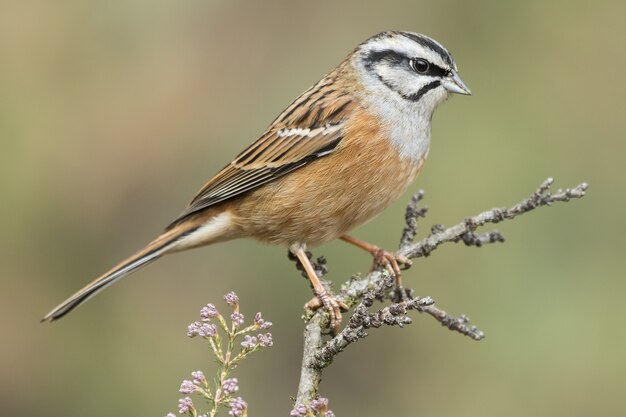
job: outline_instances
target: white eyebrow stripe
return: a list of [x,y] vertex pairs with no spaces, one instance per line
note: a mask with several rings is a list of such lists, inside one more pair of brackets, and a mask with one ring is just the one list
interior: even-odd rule
[[427,47],[423,46],[408,38],[402,37],[394,37],[392,38],[383,38],[372,42],[364,46],[364,51],[378,51],[378,52],[391,49],[404,55],[410,58],[418,56],[426,58],[431,62],[443,68],[448,68],[449,66],[438,53]]

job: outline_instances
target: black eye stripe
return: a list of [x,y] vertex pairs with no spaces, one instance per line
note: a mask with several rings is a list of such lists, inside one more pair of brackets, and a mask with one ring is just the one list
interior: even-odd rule
[[[439,66],[428,61],[428,70],[424,73],[419,73],[414,71],[410,62],[414,58],[410,58],[394,50],[385,50],[381,51],[372,51],[362,58],[365,68],[369,71],[374,71],[374,65],[384,60],[391,65],[398,66],[402,66],[412,73],[427,76],[442,78],[451,74],[451,70],[446,69]],[[412,94],[405,94],[397,90],[392,83],[385,79],[379,74],[375,74],[378,78],[385,86],[399,94],[403,98],[410,101],[419,101],[425,94],[441,85],[441,81],[437,79],[433,80],[420,88],[418,91]]]
[[408,58],[404,55],[396,51],[390,50],[383,50],[381,51],[370,51],[363,59],[365,67],[369,70],[371,70],[374,64],[382,61],[386,61],[397,65],[401,65],[404,61],[408,62]]
[[433,76],[444,77],[450,74],[450,71],[436,65],[430,62],[430,66],[428,71],[427,74]]
[[[363,59],[365,67],[370,71],[377,62],[386,61],[394,65],[406,65],[409,69],[411,68],[409,64],[411,58],[408,57],[394,50],[385,50],[381,51],[370,51]],[[439,66],[429,61],[429,68],[427,72],[422,75],[427,75],[439,77],[443,77],[449,75],[450,71]]]

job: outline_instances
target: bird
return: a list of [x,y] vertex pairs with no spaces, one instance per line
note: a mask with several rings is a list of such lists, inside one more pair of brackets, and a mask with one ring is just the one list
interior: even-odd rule
[[452,94],[471,95],[471,91],[460,78],[455,60],[443,45],[426,35],[405,31],[386,31],[375,35],[360,44],[335,68],[300,95],[274,119],[264,133],[207,182],[197,193],[183,212],[170,223],[162,233],[140,250],[88,284],[49,312],[41,321],[53,321],[62,317],[99,292],[122,278],[168,254],[238,238],[250,238],[270,244],[285,246],[300,261],[312,285],[314,296],[306,308],[323,308],[329,312],[329,326],[335,333],[341,322],[341,312],[347,308],[321,282],[306,253],[306,249],[337,239],[348,242],[372,254],[374,261],[400,277],[399,264],[411,265],[409,259],[348,235],[351,230],[373,218],[403,194],[419,173],[428,155],[431,136],[431,122],[435,109]]

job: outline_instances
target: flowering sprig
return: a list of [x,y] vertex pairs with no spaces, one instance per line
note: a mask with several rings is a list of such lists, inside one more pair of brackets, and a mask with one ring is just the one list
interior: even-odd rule
[[[246,417],[248,405],[246,401],[233,395],[239,391],[238,379],[230,376],[231,372],[238,366],[241,361],[253,353],[273,345],[272,334],[264,331],[271,327],[272,323],[264,320],[261,313],[256,313],[253,323],[244,328],[245,318],[240,311],[240,303],[239,298],[234,292],[230,292],[224,296],[224,301],[232,310],[231,314],[227,315],[230,319],[230,324],[212,303],[207,305],[200,310],[200,320],[192,322],[187,329],[187,336],[191,338],[200,337],[207,341],[219,366],[213,385],[210,384],[202,371],[195,371],[191,373],[192,380],[183,380],[178,391],[187,396],[178,400],[178,413],[194,417],[215,417],[221,407],[228,409],[228,414],[233,417]],[[209,408],[206,413],[200,414],[199,408],[194,404],[190,394],[199,396],[208,402]],[[166,417],[175,417],[174,413],[168,413]]]
[[295,406],[293,410],[292,409],[290,413],[290,417],[335,417],[333,411],[328,408],[328,398],[319,397],[311,401],[311,403],[307,406],[301,404]]

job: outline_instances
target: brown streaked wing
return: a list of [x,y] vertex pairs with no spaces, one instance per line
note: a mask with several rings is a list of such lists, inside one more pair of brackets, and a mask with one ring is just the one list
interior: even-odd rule
[[[344,95],[331,94],[333,98],[325,96],[323,88],[308,94],[319,96],[313,105],[304,107],[302,111],[291,112],[287,120],[278,118],[265,134],[242,152],[228,165],[204,185],[193,199],[185,211],[166,228],[169,229],[188,216],[192,214],[256,188],[278,178],[334,151],[342,138],[346,119],[352,113],[353,103]],[[323,125],[315,125],[319,121],[324,121]],[[297,120],[297,125],[293,122]]]

